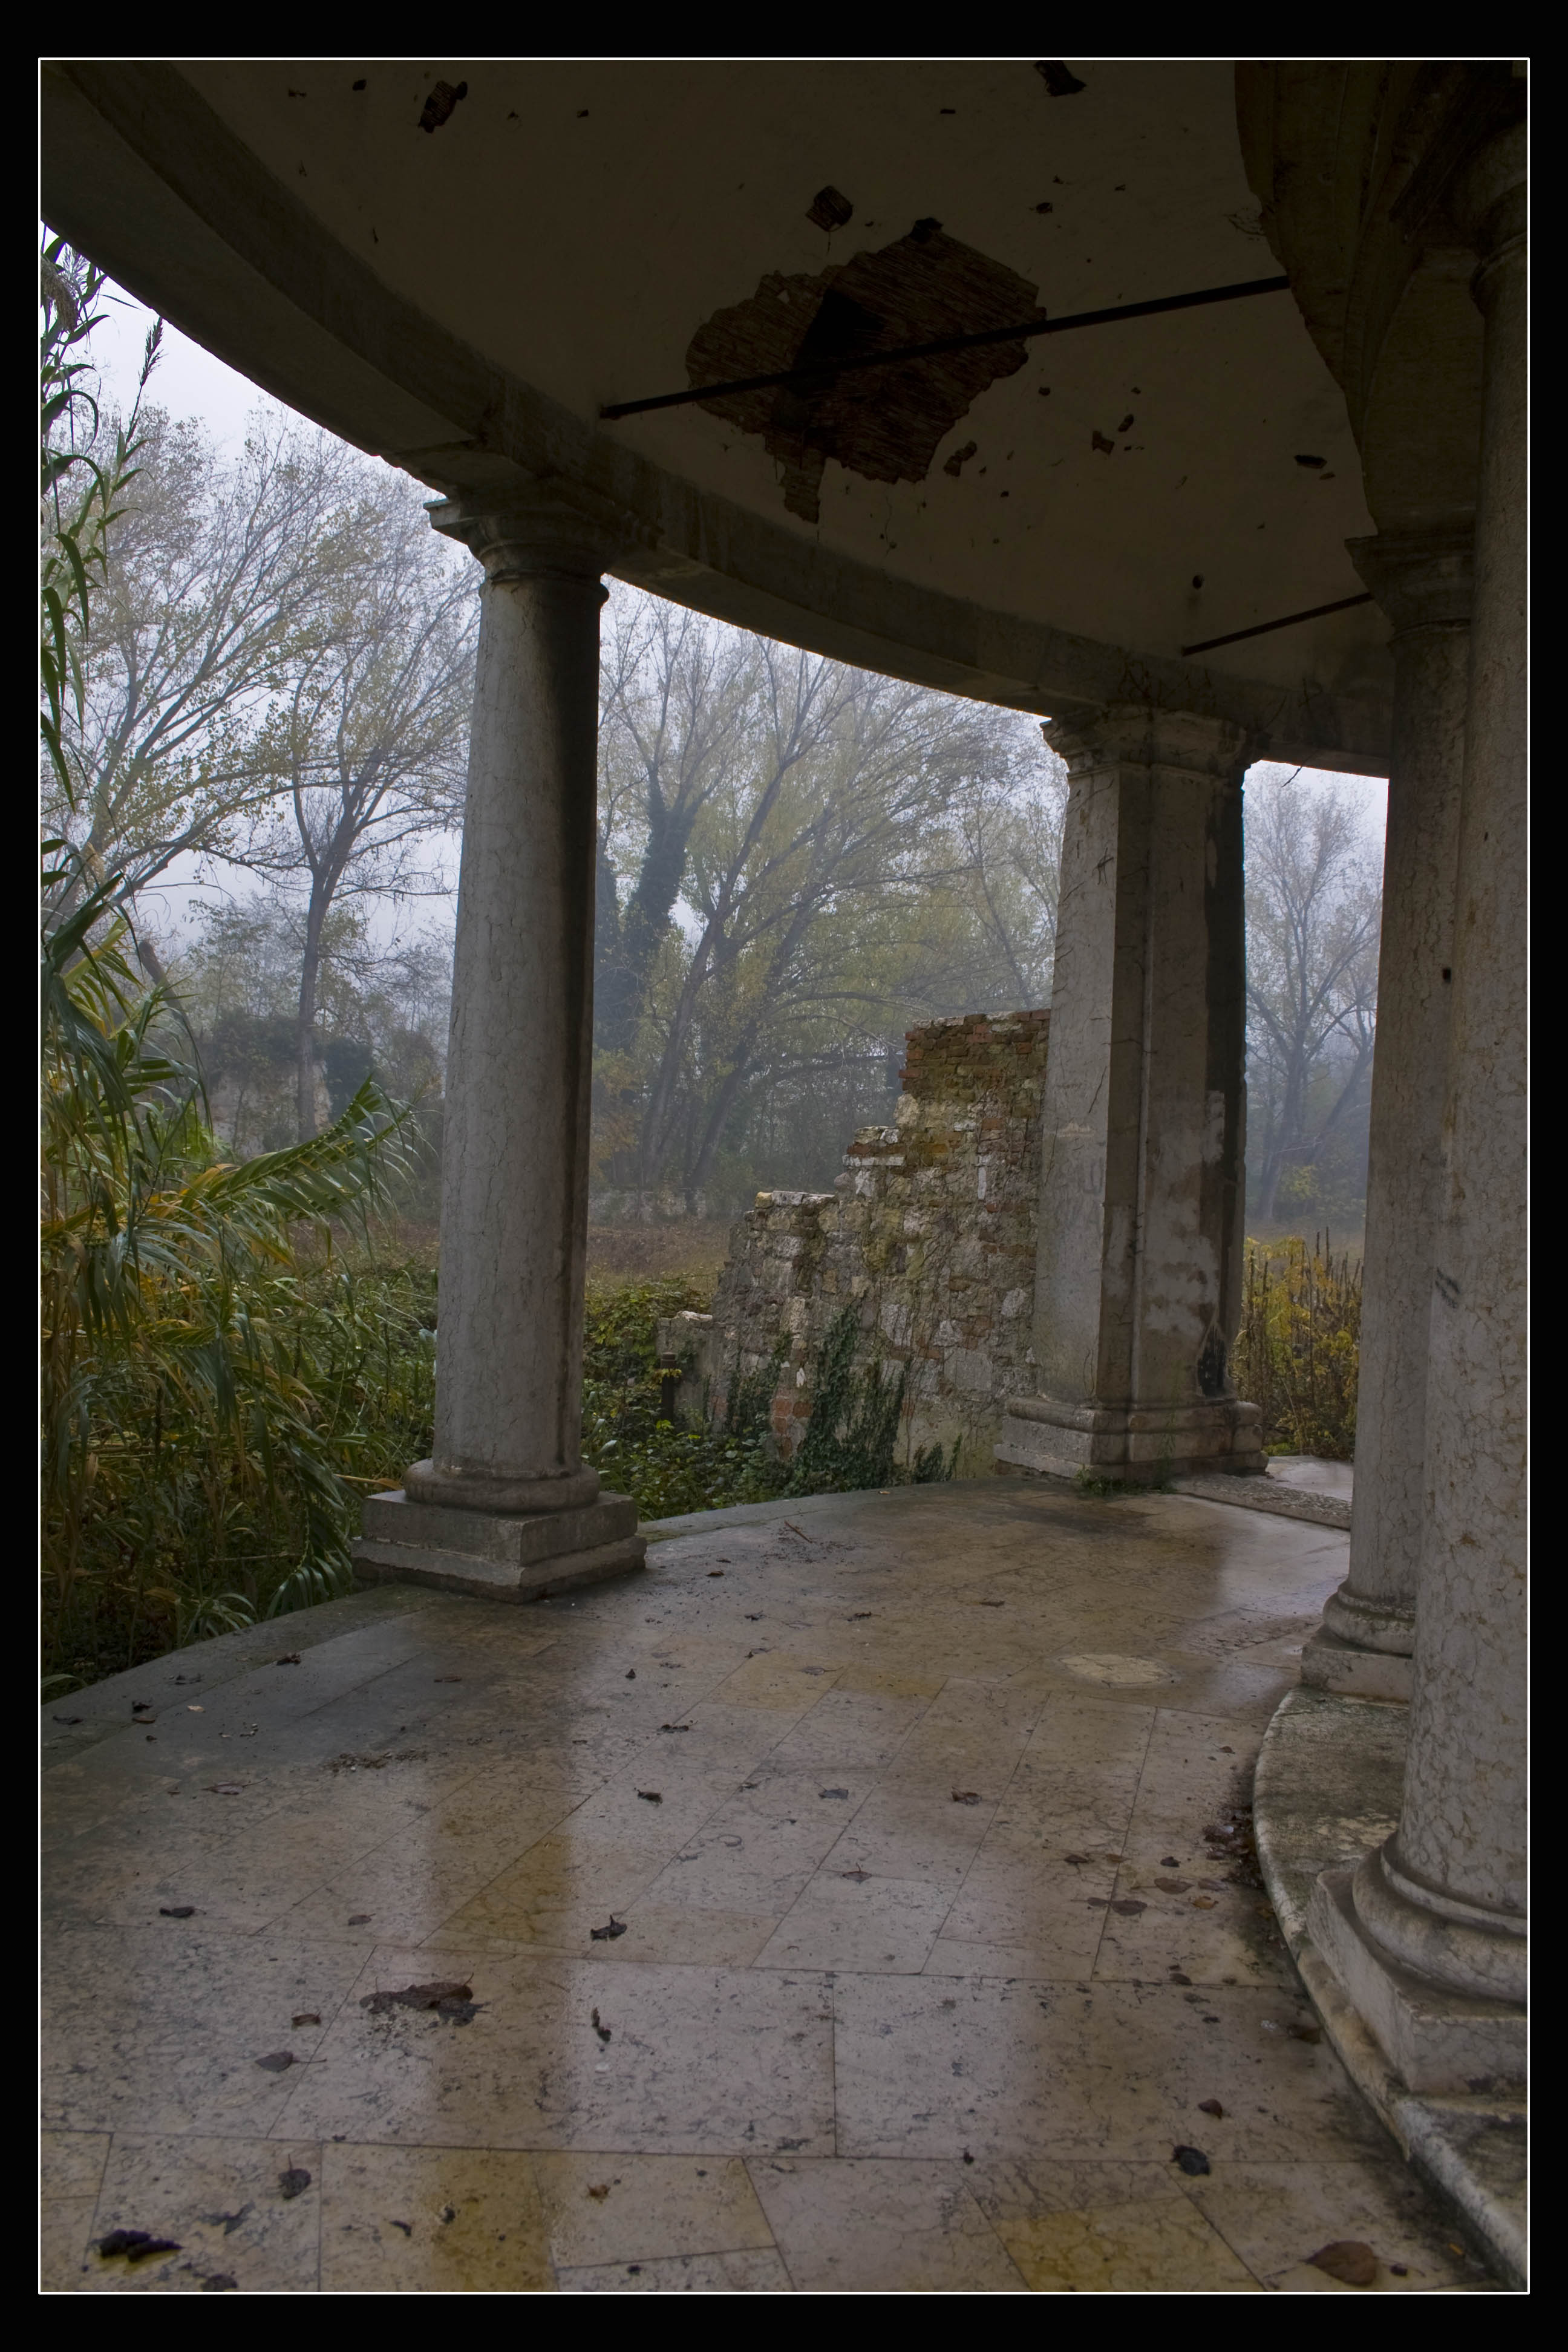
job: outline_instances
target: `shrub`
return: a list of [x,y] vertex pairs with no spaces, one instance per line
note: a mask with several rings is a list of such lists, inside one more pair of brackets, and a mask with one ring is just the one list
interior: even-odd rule
[[1361,1261],[1333,1255],[1327,1234],[1320,1234],[1310,1249],[1300,1236],[1270,1244],[1247,1243],[1243,1325],[1236,1344],[1232,1365],[1237,1391],[1262,1408],[1262,1433],[1265,1449],[1351,1460],[1354,1450],[1362,1288]]

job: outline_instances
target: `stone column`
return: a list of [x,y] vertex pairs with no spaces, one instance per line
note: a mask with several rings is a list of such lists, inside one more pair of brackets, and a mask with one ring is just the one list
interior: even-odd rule
[[1393,1837],[1352,1873],[1325,1872],[1309,1906],[1310,1932],[1399,2074],[1414,2090],[1491,2092],[1522,2076],[1525,2062],[1524,1368],[1526,994],[1525,608],[1527,307],[1523,128],[1493,142],[1463,172],[1453,204],[1481,257],[1474,286],[1485,320],[1483,424],[1476,532],[1474,611],[1456,909],[1452,1023],[1444,1136],[1444,1195],[1435,1255],[1426,1400],[1426,1478],[1408,1755],[1400,1823]]
[[1245,1125],[1245,960],[1240,730],[1215,719],[1136,707],[1046,729],[1069,770],[1049,1045],[1044,1087],[1035,1339],[1039,1395],[1011,1400],[997,1458],[1024,1466],[1133,1483],[1207,1469],[1262,1469],[1258,1409],[1236,1399],[1227,1358],[1240,1314]]
[[1447,528],[1387,533],[1351,544],[1352,555],[1394,625],[1394,687],[1379,978],[1378,1037],[1373,1080],[1360,1386],[1349,1573],[1302,1656],[1302,1683],[1372,1698],[1409,1699],[1426,1457],[1426,1402],[1433,1255],[1442,1191],[1442,1137],[1452,996],[1454,897],[1468,675],[1472,530],[1468,517]]
[[606,541],[595,521],[563,499],[542,492],[500,506],[468,498],[432,508],[435,527],[466,541],[486,567],[460,872],[445,1125],[434,1458],[410,1466],[403,1494],[372,1499],[355,1556],[360,1571],[526,1598],[641,1565],[645,1550],[630,1500],[600,1495],[597,1474],[581,1464],[581,1393],[590,1102],[595,840],[598,624]]

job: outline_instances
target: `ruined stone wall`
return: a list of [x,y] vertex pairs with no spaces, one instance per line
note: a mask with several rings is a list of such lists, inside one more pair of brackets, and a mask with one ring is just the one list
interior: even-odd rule
[[786,1459],[795,1451],[811,1410],[814,1363],[827,1328],[847,1301],[857,1307],[859,1368],[879,1362],[887,1379],[906,1373],[905,1452],[957,1445],[959,1473],[987,1471],[1005,1398],[1035,1386],[1030,1344],[1039,1163],[1038,1115],[1050,1014],[1040,1010],[1000,1016],[958,1015],[910,1033],[895,1126],[858,1131],[833,1193],[763,1192],[735,1229],[710,1317],[679,1316],[661,1327],[660,1352],[684,1370],[676,1407],[682,1418],[721,1418],[733,1376],[754,1377],[784,1351],[770,1407],[773,1436]]

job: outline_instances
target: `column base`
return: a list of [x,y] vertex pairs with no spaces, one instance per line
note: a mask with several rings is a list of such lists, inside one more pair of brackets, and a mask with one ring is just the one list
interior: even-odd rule
[[1322,1872],[1308,1905],[1306,1928],[1311,1943],[1404,2084],[1415,2093],[1465,2093],[1487,2097],[1523,2084],[1527,2073],[1527,2013],[1522,2005],[1449,1991],[1402,1966],[1373,1941],[1357,1913],[1352,1889],[1353,1871],[1342,1868]]
[[416,1501],[400,1490],[371,1497],[364,1506],[363,1536],[351,1545],[356,1578],[364,1582],[411,1582],[482,1597],[521,1601],[535,1600],[642,1569],[646,1561],[647,1541],[637,1534],[637,1508],[629,1496],[605,1496],[580,1508],[521,1515],[459,1509]]
[[1362,1647],[1329,1631],[1325,1625],[1303,1647],[1300,1676],[1303,1685],[1352,1697],[1409,1704],[1413,1688],[1413,1658]]
[[1131,1485],[1159,1486],[1173,1477],[1210,1472],[1258,1475],[1265,1471],[1258,1406],[1234,1398],[1181,1405],[1073,1403],[1044,1396],[1022,1396],[1010,1399],[995,1454],[999,1463],[1056,1475]]

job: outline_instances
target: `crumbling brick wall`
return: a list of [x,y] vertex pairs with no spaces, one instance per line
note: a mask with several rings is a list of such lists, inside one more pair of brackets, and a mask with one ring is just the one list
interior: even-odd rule
[[783,1353],[769,1414],[775,1441],[786,1459],[795,1451],[811,1410],[814,1363],[826,1330],[846,1302],[854,1302],[860,1335],[856,1363],[906,1376],[905,1453],[940,1443],[962,1473],[987,1471],[1005,1398],[1035,1386],[1030,1344],[1039,1170],[1038,1115],[1049,1020],[1048,1011],[952,1017],[910,1033],[895,1125],[859,1129],[847,1149],[834,1193],[763,1192],[734,1231],[710,1317],[680,1316],[661,1328],[660,1351],[684,1368],[677,1408],[683,1417],[721,1417],[733,1376],[754,1377]]

